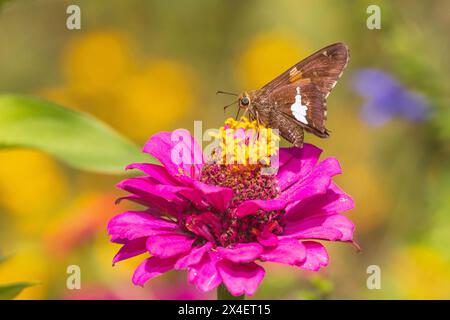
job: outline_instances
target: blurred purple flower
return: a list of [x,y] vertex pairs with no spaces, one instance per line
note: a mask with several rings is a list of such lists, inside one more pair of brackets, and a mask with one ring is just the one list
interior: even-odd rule
[[395,79],[389,74],[383,71],[375,69],[361,69],[354,74],[353,79],[353,87],[357,93],[366,98],[366,102],[362,107],[361,113],[364,121],[373,126],[380,126],[391,120],[395,117],[400,117],[410,121],[422,121],[427,117],[429,110],[429,105],[423,96],[407,90],[404,85]]

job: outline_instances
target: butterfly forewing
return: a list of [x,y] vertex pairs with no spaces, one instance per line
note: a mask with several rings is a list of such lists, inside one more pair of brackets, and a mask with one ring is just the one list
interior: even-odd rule
[[304,129],[322,138],[328,136],[328,132],[325,126],[325,122],[327,114],[326,99],[337,82],[348,62],[349,56],[348,47],[342,43],[337,43],[328,46],[318,51],[287,70],[279,76],[259,90],[259,93],[269,97],[269,104],[272,108],[274,114],[271,117],[270,125],[280,129],[281,135],[299,147],[302,143]]
[[349,59],[349,51],[347,46],[343,43],[335,43],[324,48],[311,55],[290,68],[262,88],[263,91],[270,92],[285,85],[308,79],[313,83],[317,85],[318,89],[323,93],[325,98],[329,95],[346,66]]
[[[270,93],[269,98],[270,103],[274,106],[276,110],[284,114],[298,125],[315,134],[321,137],[325,137],[328,135],[324,124],[326,117],[326,100],[323,94],[314,83],[298,81],[297,83],[289,84],[276,89]],[[298,94],[300,94],[301,100],[300,98],[301,104],[305,106],[303,117],[295,112],[295,106]]]

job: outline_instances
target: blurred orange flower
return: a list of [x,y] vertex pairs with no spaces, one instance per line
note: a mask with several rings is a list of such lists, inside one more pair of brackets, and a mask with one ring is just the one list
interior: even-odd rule
[[109,194],[86,194],[76,198],[72,204],[65,209],[59,217],[50,222],[46,229],[44,237],[44,244],[49,254],[59,257],[70,253],[77,247],[95,238],[99,230],[104,231],[104,226],[113,213],[117,211],[114,205],[117,195]]

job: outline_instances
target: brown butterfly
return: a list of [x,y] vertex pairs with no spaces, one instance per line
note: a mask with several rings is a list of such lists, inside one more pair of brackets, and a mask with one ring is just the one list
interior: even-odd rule
[[320,50],[291,67],[279,76],[258,90],[240,93],[238,100],[239,109],[245,109],[244,114],[248,113],[251,120],[256,120],[268,127],[279,129],[281,136],[297,147],[302,147],[305,130],[323,139],[329,136],[329,131],[324,127],[327,114],[326,99],[347,65],[349,58],[349,49],[344,43],[335,43]]

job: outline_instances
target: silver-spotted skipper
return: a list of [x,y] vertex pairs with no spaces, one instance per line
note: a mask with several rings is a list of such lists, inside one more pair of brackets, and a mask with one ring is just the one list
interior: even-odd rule
[[302,147],[305,130],[319,137],[324,138],[329,137],[329,131],[324,127],[327,114],[326,99],[342,74],[349,60],[349,49],[344,43],[335,43],[320,50],[291,67],[279,76],[258,90],[243,92],[238,99],[239,109],[245,109],[244,114],[248,113],[250,119],[258,121],[268,127],[279,129],[281,136],[297,147]]

